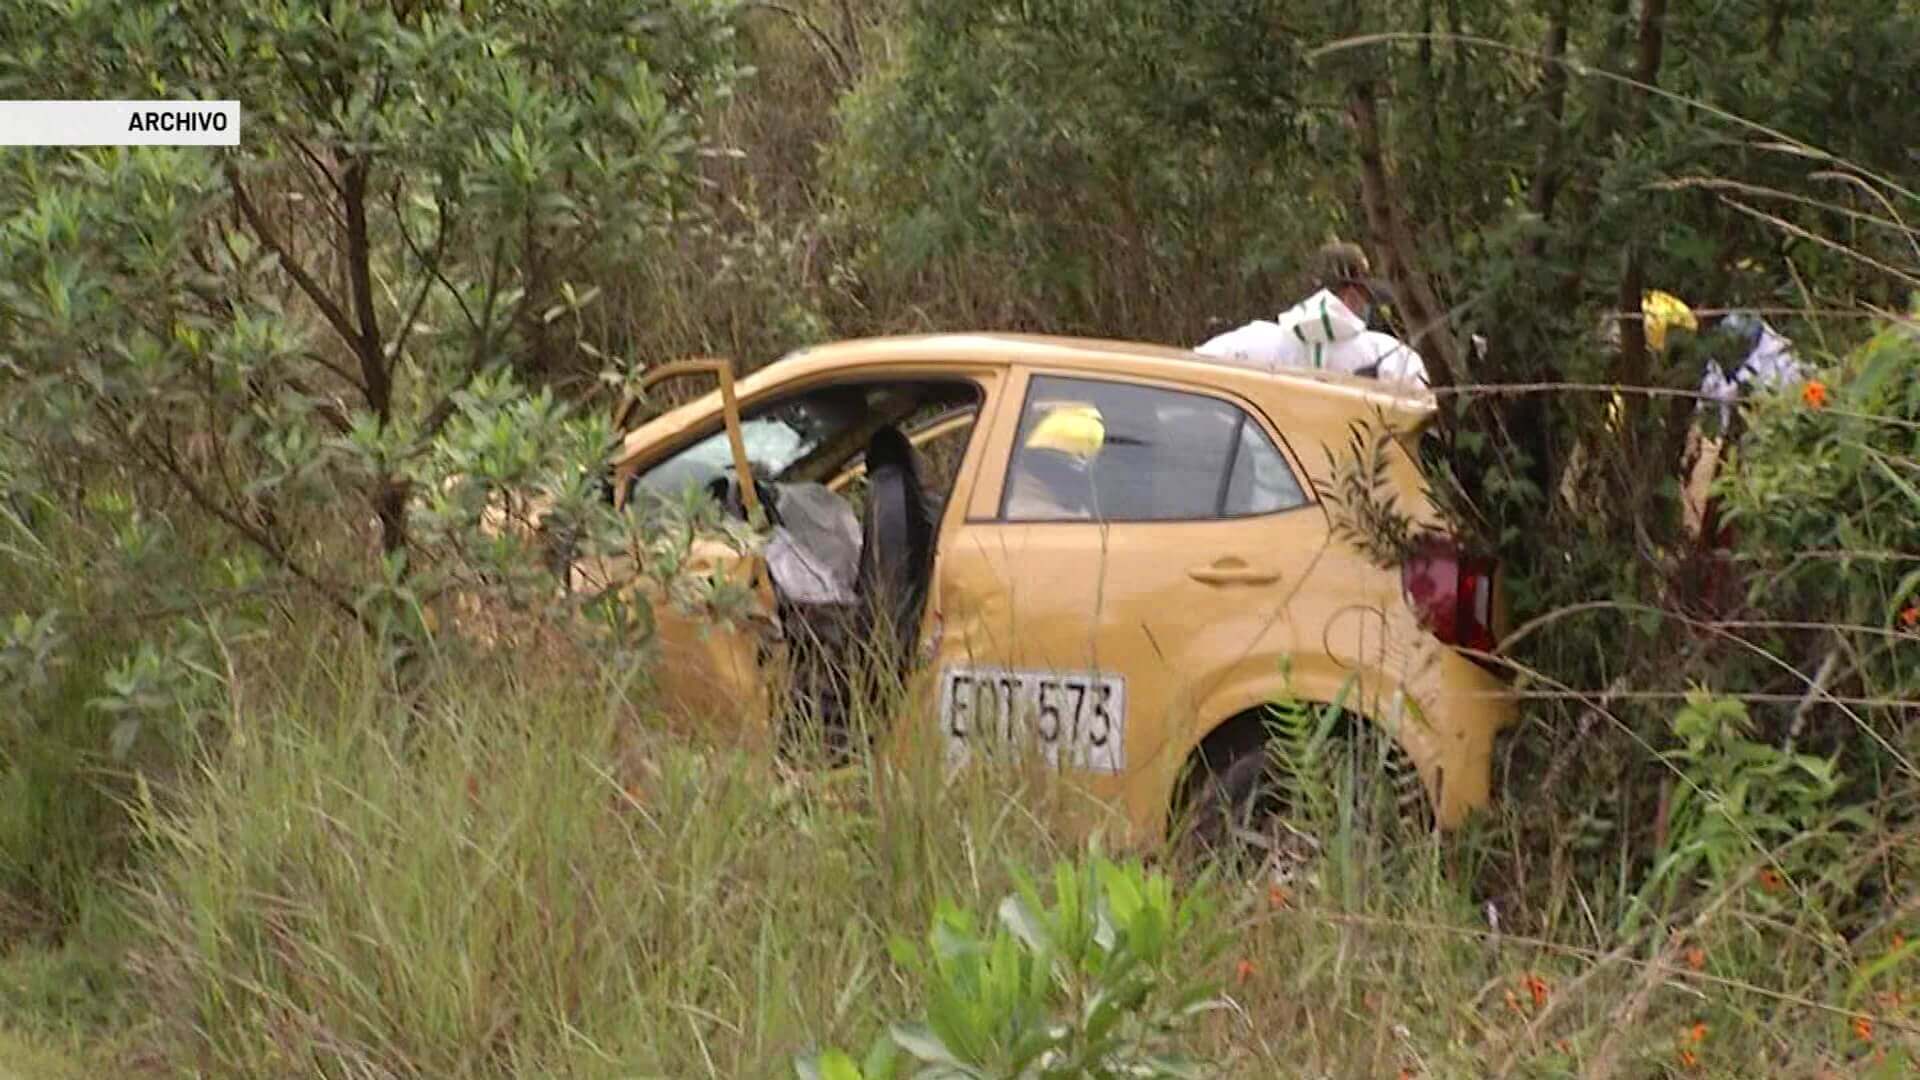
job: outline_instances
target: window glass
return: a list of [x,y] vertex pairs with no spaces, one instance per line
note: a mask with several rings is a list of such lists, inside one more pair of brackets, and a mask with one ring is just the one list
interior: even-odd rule
[[[913,417],[965,405],[977,408],[979,389],[972,382],[930,381],[836,384],[815,389],[763,408],[742,419],[741,427],[745,453],[756,479],[770,482],[825,481],[846,461],[863,452],[871,436],[882,426],[909,426]],[[708,490],[715,481],[732,476],[733,460],[725,429],[720,428],[647,469],[635,478],[631,492],[677,502],[691,489]]]
[[1241,425],[1238,450],[1235,456],[1223,511],[1226,517],[1247,516],[1287,510],[1304,504],[1307,500],[1291,469],[1265,432],[1258,424],[1249,419]]
[[[1003,497],[1003,517],[1015,521],[1105,520],[1110,521],[1204,520],[1226,516],[1272,512],[1305,502],[1288,468],[1262,430],[1233,404],[1210,396],[1110,381],[1036,376],[1031,382]],[[1237,461],[1244,453],[1249,459],[1244,468]]]
[[[670,500],[678,500],[690,488],[705,488],[710,482],[732,473],[732,453],[724,428],[655,466],[636,479],[636,490]],[[791,417],[777,413],[744,421],[741,426],[744,446],[756,477],[774,477],[818,444],[824,433],[809,431]]]

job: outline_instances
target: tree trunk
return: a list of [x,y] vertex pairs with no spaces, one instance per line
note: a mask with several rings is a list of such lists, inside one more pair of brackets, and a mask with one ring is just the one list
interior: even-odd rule
[[[1630,239],[1627,245],[1623,277],[1619,294],[1620,311],[1625,319],[1616,371],[1617,381],[1630,388],[1647,386],[1650,373],[1645,327],[1639,317],[1643,287],[1638,243]],[[1634,76],[1636,83],[1624,128],[1631,136],[1645,125],[1650,88],[1656,84],[1663,52],[1663,28],[1666,0],[1644,0],[1638,28],[1638,54]],[[1644,399],[1632,398],[1623,404],[1623,421],[1627,431],[1638,431],[1638,426],[1632,422],[1647,412]]]
[[1406,222],[1385,155],[1374,88],[1369,82],[1356,82],[1349,88],[1349,111],[1357,135],[1363,205],[1374,250],[1379,253],[1383,269],[1395,287],[1397,303],[1409,323],[1410,344],[1422,354],[1433,386],[1452,386],[1466,374],[1445,307],[1441,304],[1419,258],[1417,245]]
[[1560,186],[1562,131],[1567,83],[1565,56],[1568,40],[1568,13],[1566,0],[1561,0],[1553,8],[1543,50],[1542,69],[1542,110],[1539,128],[1539,149],[1528,194],[1530,211],[1537,220],[1537,230],[1523,245],[1523,256],[1531,260],[1540,259],[1545,251],[1546,230]]
[[[371,248],[367,218],[367,203],[370,163],[364,155],[357,154],[349,160],[342,174],[342,197],[347,229],[347,269],[357,330],[356,348],[365,400],[383,432],[391,422],[393,399],[393,359],[386,356],[372,285]],[[389,555],[404,548],[407,542],[406,492],[404,482],[384,469],[374,480],[373,497],[381,550]]]

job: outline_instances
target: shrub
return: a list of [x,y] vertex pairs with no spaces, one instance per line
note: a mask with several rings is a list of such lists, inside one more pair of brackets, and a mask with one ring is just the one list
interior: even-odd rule
[[807,1080],[879,1080],[896,1075],[906,1055],[921,1062],[919,1077],[1115,1078],[1125,1076],[1166,1078],[1203,1075],[1202,1067],[1177,1053],[1179,1036],[1194,1015],[1218,1005],[1204,974],[1221,949],[1212,902],[1204,889],[1178,900],[1168,877],[1096,856],[1083,862],[1056,864],[1052,904],[1044,904],[1032,881],[1016,872],[1017,890],[1000,901],[994,928],[983,934],[974,916],[945,901],[935,915],[925,954],[896,939],[892,955],[922,986],[926,1001],[923,1021],[893,1024],[858,1068],[838,1050],[799,1061],[796,1070]]
[[[1911,374],[1920,363],[1920,328],[1910,321],[1892,322],[1804,388],[1760,402],[1718,490],[1727,505],[1726,519],[1739,532],[1739,551],[1756,609],[1785,621],[1805,612],[1823,612],[1831,625],[1811,634],[1778,628],[1771,642],[1803,671],[1816,671],[1827,654],[1839,652],[1845,660],[1826,671],[1823,691],[1896,700],[1920,697],[1920,667],[1914,664],[1914,644],[1920,641],[1920,570],[1912,561],[1920,546],[1920,387]],[[1890,702],[1870,712],[1885,717],[1905,711]],[[1821,695],[1801,686],[1814,704],[1827,704]]]
[[[596,355],[583,318],[617,252],[664,238],[670,208],[690,184],[694,115],[733,80],[728,2],[618,4],[591,0],[439,7],[278,0],[242,9],[160,3],[34,5],[0,25],[0,88],[29,96],[125,99],[214,84],[246,104],[246,139],[233,151],[163,148],[21,151],[0,166],[0,343],[14,385],[1,400],[14,435],[47,465],[79,458],[94,474],[130,469],[261,561],[263,570],[377,632],[420,632],[420,609],[448,593],[523,581],[539,556],[516,530],[485,535],[479,521],[502,486],[534,490],[576,529],[618,531],[598,507],[609,430],[538,388]],[[47,40],[95,41],[84,61]]]

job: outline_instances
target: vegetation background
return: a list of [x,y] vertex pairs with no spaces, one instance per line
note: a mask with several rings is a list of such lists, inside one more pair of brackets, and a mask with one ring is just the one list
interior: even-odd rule
[[[237,97],[246,119],[239,150],[0,152],[0,1075],[685,1076],[890,1075],[910,1058],[944,1074],[1389,1076],[1908,1075],[1916,1052],[1914,805],[1920,749],[1920,336],[1915,336],[1920,8],[1909,0],[1341,0],[546,0],[386,3],[31,0],[0,18],[0,97]],[[1360,768],[1301,769],[1327,852],[1314,880],[1266,889],[1167,878],[1059,846],[1054,791],[1015,768],[956,786],[868,769],[828,789],[743,748],[666,729],[648,706],[646,613],[586,595],[552,599],[544,550],[480,526],[527,490],[552,498],[578,549],[644,543],[646,574],[678,583],[690,522],[627,523],[597,503],[593,472],[618,395],[649,362],[697,351],[756,365],[825,338],[936,328],[1029,329],[1187,343],[1296,299],[1304,255],[1332,234],[1363,240],[1398,288],[1397,322],[1427,357],[1446,407],[1431,462],[1458,526],[1508,568],[1527,721],[1501,745],[1499,805],[1459,837],[1414,836],[1369,810]],[[1690,531],[1681,501],[1701,372],[1727,348],[1705,332],[1652,349],[1632,318],[1610,346],[1597,329],[1650,288],[1766,314],[1818,373],[1804,391],[1755,399],[1727,441],[1718,548]],[[448,629],[483,610],[489,634]],[[1331,754],[1304,731],[1290,751]]]

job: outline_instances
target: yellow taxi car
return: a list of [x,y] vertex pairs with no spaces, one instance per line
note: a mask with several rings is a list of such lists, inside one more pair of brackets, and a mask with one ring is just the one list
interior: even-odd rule
[[1380,566],[1340,536],[1323,495],[1355,425],[1387,423],[1395,433],[1386,472],[1401,511],[1423,526],[1439,523],[1410,449],[1436,409],[1432,395],[1331,373],[1255,371],[1177,349],[1132,343],[1000,334],[950,334],[862,340],[800,350],[735,383],[724,361],[661,372],[713,374],[721,387],[628,433],[613,458],[615,501],[630,507],[706,491],[737,514],[769,522],[773,541],[747,552],[715,542],[699,548],[700,567],[752,586],[758,617],[717,624],[663,603],[656,610],[662,700],[672,709],[766,734],[778,721],[810,604],[852,614],[837,648],[882,649],[915,699],[894,738],[937,741],[956,762],[988,743],[1024,745],[1122,814],[1133,841],[1164,836],[1196,767],[1215,777],[1256,775],[1266,747],[1265,710],[1276,699],[1339,704],[1389,733],[1418,771],[1438,824],[1449,829],[1488,799],[1493,738],[1516,719],[1511,695],[1485,659],[1501,616],[1496,575],[1431,534],[1401,566]]

